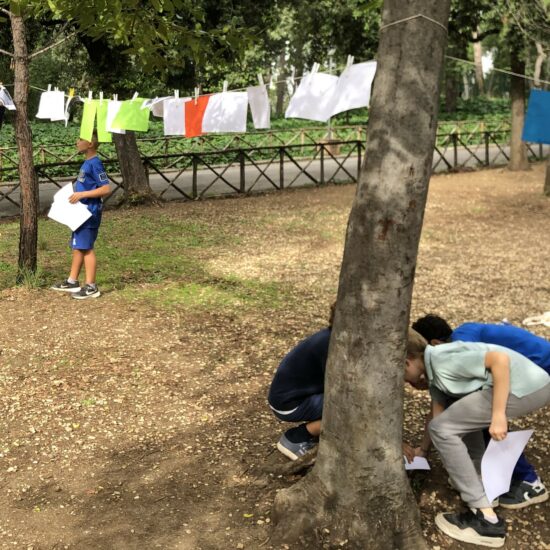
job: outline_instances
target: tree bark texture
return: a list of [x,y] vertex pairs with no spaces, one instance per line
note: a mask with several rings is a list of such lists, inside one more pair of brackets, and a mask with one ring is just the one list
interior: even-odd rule
[[38,183],[33,161],[33,148],[31,130],[28,120],[29,60],[26,39],[26,31],[24,19],[19,15],[10,15],[14,52],[14,102],[16,106],[15,117],[15,136],[18,148],[19,160],[19,177],[21,194],[19,255],[17,280],[21,283],[26,273],[32,273],[36,272],[37,262],[38,205],[39,204]]
[[[528,159],[527,148],[521,139],[525,117],[525,105],[526,101],[525,86],[525,79],[518,77],[511,76],[511,109],[512,113],[511,126],[510,157],[508,165],[508,169],[514,171],[528,170],[530,168]],[[511,72],[525,75],[525,61],[521,59],[521,51],[520,38],[511,39]]]
[[156,202],[156,198],[150,187],[147,174],[138,149],[135,133],[129,131],[124,134],[113,134],[113,137],[118,158],[123,181],[124,195],[123,202],[130,204],[141,204],[145,203]]
[[[275,540],[298,544],[300,548],[321,548],[323,543],[338,544],[347,540],[346,548],[380,550],[426,548],[420,527],[418,509],[404,471],[401,445],[402,439],[405,345],[418,247],[428,189],[437,126],[440,76],[447,37],[445,29],[420,17],[381,30],[377,59],[378,63],[368,126],[365,160],[349,219],[338,293],[338,302],[331,340],[326,375],[322,433],[316,465],[308,475],[292,487],[279,493],[274,506]],[[450,0],[385,0],[383,11],[383,25],[419,14],[425,14],[447,26]]]

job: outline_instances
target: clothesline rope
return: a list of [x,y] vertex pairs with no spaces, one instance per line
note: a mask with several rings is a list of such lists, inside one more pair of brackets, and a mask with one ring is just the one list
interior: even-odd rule
[[379,31],[381,31],[392,26],[396,25],[416,19],[422,18],[435,24],[443,29],[447,33],[448,31],[445,25],[442,24],[442,23],[423,14],[417,14],[412,16],[395,21],[380,27]]
[[[491,70],[512,76],[525,79],[525,80],[534,81],[534,77],[529,76],[503,69],[492,67]],[[297,77],[289,77],[286,79],[270,83],[273,85],[287,83],[289,80],[294,82],[302,79],[305,75]],[[448,55],[446,55],[446,59],[451,59],[455,61],[464,63],[475,66],[475,62],[469,60],[463,59]],[[48,90],[31,85],[29,87],[38,91],[44,92]],[[230,90],[227,91],[246,91],[247,87],[243,88],[239,88]],[[540,83],[550,85],[550,81],[538,79]],[[207,94],[201,94],[197,97],[214,95],[214,94],[219,92],[212,92]],[[14,82],[9,84],[3,84],[4,87],[9,87],[14,86]],[[393,25],[402,21],[397,21],[386,26]],[[330,73],[338,70],[338,67],[332,71],[326,71]],[[73,97],[78,98],[83,99],[78,95]],[[66,94],[65,97],[69,97]]]

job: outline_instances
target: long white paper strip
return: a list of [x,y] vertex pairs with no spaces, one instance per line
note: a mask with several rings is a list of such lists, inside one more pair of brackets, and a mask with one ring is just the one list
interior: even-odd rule
[[263,86],[247,87],[248,99],[249,103],[255,129],[270,129],[270,106],[267,88],[264,84]]
[[163,107],[164,135],[170,135],[185,136],[185,103],[191,99],[189,98],[171,98],[166,100],[162,103]]

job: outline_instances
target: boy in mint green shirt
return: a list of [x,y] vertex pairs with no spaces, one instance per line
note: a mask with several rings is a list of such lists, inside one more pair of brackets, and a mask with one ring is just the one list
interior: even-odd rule
[[437,527],[451,537],[461,541],[496,548],[504,545],[506,532],[504,519],[499,519],[488,501],[474,461],[480,461],[485,447],[481,430],[488,427],[491,437],[498,441],[506,438],[508,427],[507,419],[523,416],[550,404],[550,376],[542,369],[520,354],[497,345],[465,342],[429,346],[423,336],[410,329],[404,379],[418,389],[429,389],[433,400],[433,418],[429,425],[431,439],[439,453],[452,481],[469,508],[464,514],[442,513],[435,518]]

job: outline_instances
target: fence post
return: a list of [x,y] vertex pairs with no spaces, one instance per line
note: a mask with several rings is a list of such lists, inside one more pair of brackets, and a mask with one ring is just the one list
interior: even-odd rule
[[284,151],[284,147],[280,147],[279,150],[279,159],[280,165],[279,169],[280,187],[281,190],[284,189],[284,156],[285,152]]
[[356,183],[358,183],[360,178],[361,167],[362,163],[362,141],[357,141],[357,153],[358,151],[357,158],[357,172]]
[[192,160],[192,196],[194,200],[197,199],[198,196],[197,185],[198,160],[196,156],[197,155],[193,155]]
[[453,166],[455,169],[458,165],[458,153],[457,149],[458,143],[458,137],[456,133],[456,131],[453,131],[452,135],[451,133],[453,145]]
[[320,185],[324,185],[325,181],[324,168],[324,162],[325,154],[324,156],[325,148],[325,147],[323,143],[319,144],[321,148],[320,151]]
[[246,192],[246,184],[245,179],[246,175],[245,170],[245,155],[243,150],[239,150],[238,157],[239,155],[240,173],[240,190],[241,194]]
[[484,131],[485,152],[485,165],[488,166],[490,165],[489,148],[489,131]]

